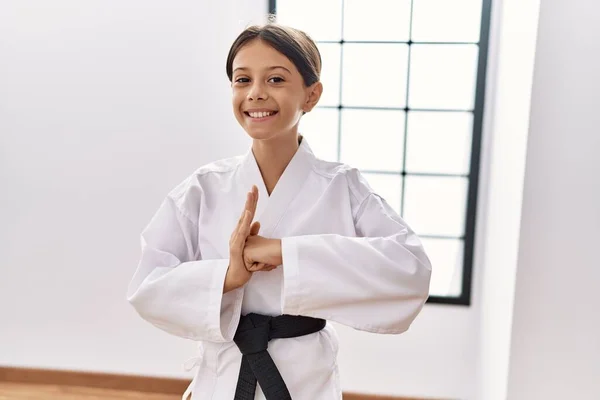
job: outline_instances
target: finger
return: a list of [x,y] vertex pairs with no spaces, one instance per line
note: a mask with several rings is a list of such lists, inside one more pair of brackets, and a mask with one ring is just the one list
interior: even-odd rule
[[244,209],[240,216],[236,225],[230,237],[230,243],[232,243],[238,240],[239,233],[247,211],[248,210]]
[[245,215],[245,212],[249,210],[249,207],[251,203],[251,194],[247,192],[247,196],[243,211],[242,212],[238,221],[237,227],[239,228],[240,224],[241,225]]
[[248,218],[248,211],[244,210],[242,217],[237,227],[232,234],[231,243],[231,247],[241,251],[244,247],[247,236],[247,234],[245,234],[244,227]]
[[248,236],[249,232],[249,224],[253,218],[249,216],[249,209],[254,201],[252,192],[248,192],[247,195],[245,205],[241,215],[235,228],[230,238],[230,247],[233,247],[239,250],[244,248],[245,241]]
[[255,272],[263,270],[265,268],[265,264],[260,262],[255,262],[249,269],[249,271]]
[[277,266],[263,263],[254,263],[250,270],[248,271],[256,272],[260,271],[267,272],[271,271],[277,268]]
[[[258,188],[254,184],[251,191],[247,193],[247,197],[244,208],[244,212],[248,211],[250,214],[250,222],[252,222],[254,218],[258,199]],[[238,232],[242,225],[243,214],[238,223]],[[250,234],[250,231],[247,233]]]
[[245,262],[244,264],[245,266],[247,271],[250,272],[255,272],[255,268],[257,264],[258,263],[253,263],[249,268]]
[[245,204],[245,208],[243,209],[250,211],[252,210],[252,206],[254,202],[254,195],[251,190],[250,192],[247,193],[246,203]]
[[245,241],[249,234],[250,230],[250,213],[248,210],[244,210],[244,215],[238,229],[238,236],[236,239],[240,242],[242,246],[245,244]]
[[256,210],[258,201],[258,189],[256,185],[253,185],[251,190],[250,193],[250,201],[247,208],[251,213],[252,219],[253,221],[255,214]]
[[256,221],[251,225],[250,232],[250,236],[258,235],[260,228],[260,222]]
[[259,198],[259,194],[258,189],[256,185],[254,185],[253,188],[254,198],[255,200],[254,209],[256,209]]

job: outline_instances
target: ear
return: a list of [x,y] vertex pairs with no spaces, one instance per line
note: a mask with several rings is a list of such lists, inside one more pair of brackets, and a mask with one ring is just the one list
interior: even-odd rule
[[322,94],[323,86],[321,82],[317,81],[312,85],[307,88],[307,92],[308,96],[306,101],[302,109],[305,112],[309,112],[315,107],[319,100]]

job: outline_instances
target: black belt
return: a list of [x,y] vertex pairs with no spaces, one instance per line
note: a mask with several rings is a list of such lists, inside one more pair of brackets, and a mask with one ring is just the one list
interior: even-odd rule
[[254,400],[257,380],[267,400],[291,400],[291,396],[273,360],[267,351],[268,343],[271,339],[296,337],[318,332],[326,326],[326,320],[309,317],[285,315],[273,317],[252,313],[241,317],[235,336],[234,341],[243,355],[234,400]]

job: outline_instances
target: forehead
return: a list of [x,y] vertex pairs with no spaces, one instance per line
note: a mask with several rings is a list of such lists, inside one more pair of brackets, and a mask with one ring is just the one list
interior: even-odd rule
[[294,64],[284,55],[263,41],[255,39],[245,45],[239,50],[234,59],[232,65],[233,71],[237,68],[244,68],[252,70],[256,70],[265,69],[274,66],[284,66],[293,72],[297,72]]

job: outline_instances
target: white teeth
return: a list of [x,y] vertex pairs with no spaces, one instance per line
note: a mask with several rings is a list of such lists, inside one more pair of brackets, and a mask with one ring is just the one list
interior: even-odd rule
[[262,118],[273,115],[275,113],[273,112],[249,112],[249,115],[253,118]]

